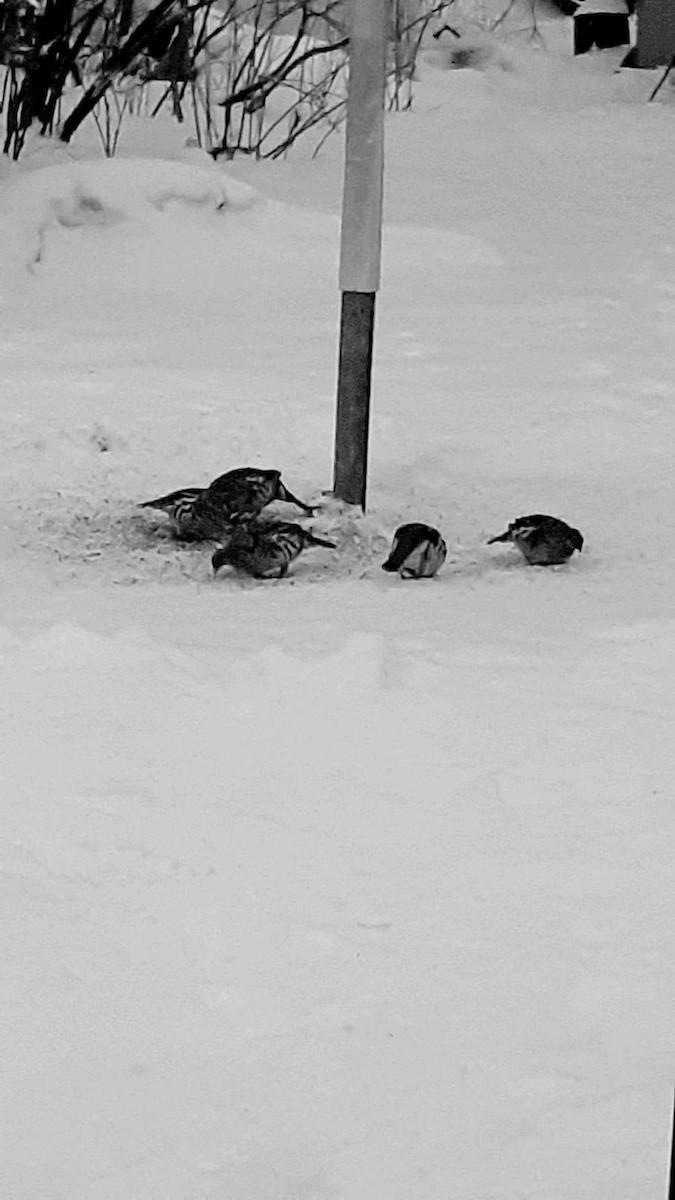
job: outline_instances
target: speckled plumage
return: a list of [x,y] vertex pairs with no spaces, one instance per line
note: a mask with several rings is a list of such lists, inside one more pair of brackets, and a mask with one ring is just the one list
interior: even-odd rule
[[234,526],[255,519],[267,505],[275,501],[291,503],[311,514],[314,510],[291,494],[281,480],[281,472],[277,470],[245,467],[234,469],[218,477],[206,488],[187,488],[144,503],[138,507],[164,510],[171,518],[176,536],[186,540],[219,540],[228,538]]
[[215,552],[212,558],[212,565],[214,573],[226,565],[260,579],[281,578],[285,575],[290,565],[304,549],[313,546],[335,549],[335,543],[318,537],[296,524],[284,522],[254,522],[250,524],[236,526],[226,544]]
[[579,530],[559,519],[545,514],[533,514],[526,517],[521,517],[512,522],[504,533],[490,539],[488,544],[511,542],[516,545],[530,565],[545,566],[560,565],[568,561],[575,551],[581,551],[583,546],[583,538]]

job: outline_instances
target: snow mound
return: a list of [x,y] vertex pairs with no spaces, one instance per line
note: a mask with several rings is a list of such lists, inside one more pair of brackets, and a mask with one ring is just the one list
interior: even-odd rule
[[153,657],[154,645],[148,635],[138,629],[130,639],[126,631],[112,638],[96,634],[72,622],[63,620],[24,644],[17,652],[24,665],[33,670],[44,671],[58,671],[73,667],[97,670],[102,668],[130,666],[147,661]]
[[42,259],[46,234],[53,228],[76,229],[90,227],[107,227],[125,222],[147,223],[168,210],[180,206],[211,213],[247,209],[255,203],[256,193],[249,186],[227,178],[218,168],[198,168],[186,163],[145,158],[83,161],[38,168],[26,174],[17,174],[8,184],[0,200],[0,266],[17,265],[17,259],[30,267]]

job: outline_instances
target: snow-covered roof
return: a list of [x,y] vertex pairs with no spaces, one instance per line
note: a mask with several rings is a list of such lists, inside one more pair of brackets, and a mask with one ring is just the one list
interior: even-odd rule
[[575,17],[582,15],[628,15],[628,7],[625,0],[581,0],[575,13]]

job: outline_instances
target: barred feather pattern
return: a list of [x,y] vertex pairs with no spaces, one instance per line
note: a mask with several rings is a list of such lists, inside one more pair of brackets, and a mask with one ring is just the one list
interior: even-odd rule
[[252,468],[239,468],[226,473],[214,480],[201,498],[203,505],[207,508],[226,513],[229,520],[235,522],[250,521],[259,515],[262,510],[277,497],[280,481],[280,472],[275,470],[263,470]]
[[200,540],[202,536],[201,529],[195,515],[198,502],[206,489],[200,488],[188,488],[175,491],[164,496],[143,503],[138,507],[153,509],[165,512],[171,521],[175,535],[184,540]]
[[172,517],[185,506],[189,506],[204,492],[205,488],[187,488],[178,490],[152,500],[142,503],[138,507],[154,509],[165,512]]
[[286,573],[290,565],[304,549],[313,546],[335,549],[335,543],[318,537],[298,525],[284,522],[260,524],[241,525],[236,528],[226,545],[215,552],[212,558],[212,566],[215,574],[222,566],[227,565],[261,579],[282,578]]
[[266,506],[276,500],[291,503],[311,514],[313,509],[296,498],[281,481],[281,472],[277,470],[245,467],[234,469],[218,477],[206,489],[191,488],[171,493],[154,501],[145,502],[141,507],[157,508],[167,512],[172,521],[176,535],[182,539],[201,540],[223,540],[231,534],[233,526],[255,520]]
[[531,516],[519,518],[510,524],[505,532],[491,539],[488,544],[499,542],[511,542],[517,546],[525,559],[530,565],[543,566],[552,566],[561,565],[569,560],[575,551],[582,551],[584,540],[579,530],[559,519],[545,514],[532,514]]
[[255,520],[266,506],[276,500],[292,503],[311,514],[314,510],[296,498],[281,482],[281,472],[275,469],[237,468],[215,479],[204,492],[196,498],[190,517],[191,524],[200,531],[202,537],[216,539],[228,536],[233,525],[244,525]]

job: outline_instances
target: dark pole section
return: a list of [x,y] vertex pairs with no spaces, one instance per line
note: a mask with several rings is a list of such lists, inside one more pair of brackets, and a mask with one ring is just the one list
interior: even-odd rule
[[673,1127],[670,1131],[670,1175],[668,1183],[668,1200],[675,1200],[675,1101],[673,1107]]
[[666,67],[675,55],[675,12],[673,8],[672,0],[640,0],[637,10],[636,64],[640,68],[654,68],[660,66]]
[[334,471],[334,496],[348,503],[361,506],[365,511],[370,396],[375,308],[375,292],[344,291],[342,295]]
[[675,1200],[675,1103],[674,1101],[673,1112],[673,1120],[671,1132],[670,1163],[669,1179],[668,1196],[668,1200]]

